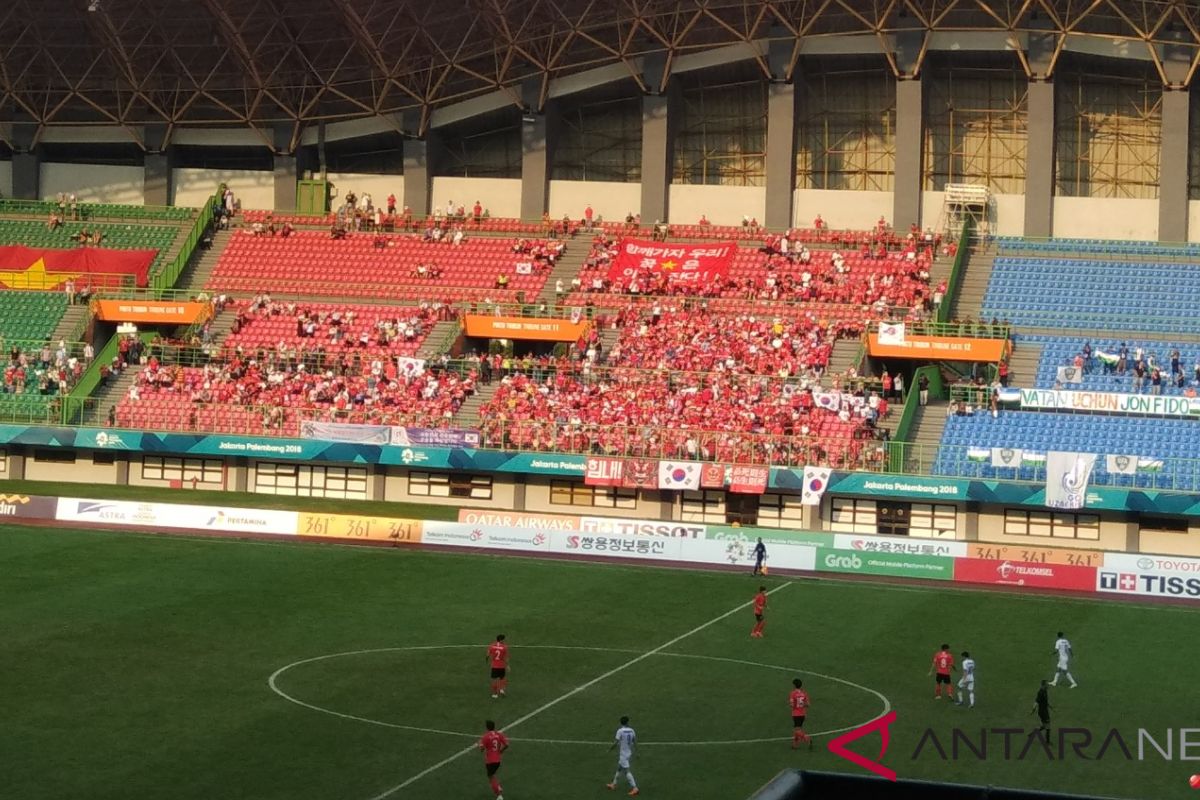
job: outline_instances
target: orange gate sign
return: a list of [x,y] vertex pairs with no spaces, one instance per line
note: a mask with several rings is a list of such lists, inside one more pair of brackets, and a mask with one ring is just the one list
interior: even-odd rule
[[994,363],[1002,360],[1008,355],[1009,343],[1007,339],[907,335],[901,343],[879,344],[877,332],[868,333],[868,353],[875,357]]
[[97,316],[105,321],[143,323],[176,324],[190,324],[207,319],[210,314],[210,307],[208,303],[196,302],[149,301],[98,300],[95,305]]
[[574,321],[569,319],[555,319],[508,316],[466,315],[465,320],[465,332],[468,337],[485,338],[574,342],[587,331],[589,324],[587,320]]

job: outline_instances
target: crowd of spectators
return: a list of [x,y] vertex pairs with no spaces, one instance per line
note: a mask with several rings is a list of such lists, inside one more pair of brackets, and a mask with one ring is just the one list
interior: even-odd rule
[[356,352],[362,355],[413,356],[435,324],[456,318],[455,308],[443,302],[425,302],[411,307],[394,307],[321,303],[273,300],[269,293],[261,293],[239,307],[229,335],[225,341],[225,349],[237,356],[256,351],[260,356],[269,348],[280,354],[301,357],[310,352],[323,356]]
[[394,359],[330,358],[313,353],[281,355],[274,351],[265,351],[263,360],[236,354],[226,360],[197,367],[163,364],[153,355],[115,411],[117,425],[135,425],[135,419],[168,429],[253,433],[298,436],[301,420],[429,427],[446,427],[475,386],[475,375],[426,369],[403,375]]
[[875,307],[881,311],[892,306],[911,307],[924,305],[931,299],[929,266],[933,256],[932,248],[917,244],[906,244],[902,249],[890,250],[880,243],[874,250],[864,245],[865,252],[811,249],[786,237],[776,237],[756,251],[739,250],[728,275],[706,285],[672,284],[668,275],[645,268],[611,281],[608,272],[617,253],[617,240],[603,234],[594,235],[582,272],[572,281],[572,301],[586,302],[590,295],[615,295],[629,297],[675,295],[772,301],[836,303]]
[[32,348],[10,345],[3,371],[3,381],[0,385],[0,394],[7,395],[38,396],[53,397],[67,394],[94,358],[94,352],[90,344],[84,346],[76,352],[63,340],[56,345],[47,342],[39,348]]

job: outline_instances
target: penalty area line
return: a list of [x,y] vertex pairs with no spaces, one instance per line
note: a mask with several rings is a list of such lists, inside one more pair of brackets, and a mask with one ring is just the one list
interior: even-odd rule
[[[536,717],[563,702],[659,653],[692,636],[744,610],[752,605],[754,601],[747,601],[648,651],[644,652],[608,671],[576,687],[515,720],[502,729],[507,732]],[[460,750],[396,785],[374,796],[369,800],[384,800],[477,749],[477,745],[473,744]],[[792,581],[788,581],[768,591],[768,595],[773,594],[791,585]]]

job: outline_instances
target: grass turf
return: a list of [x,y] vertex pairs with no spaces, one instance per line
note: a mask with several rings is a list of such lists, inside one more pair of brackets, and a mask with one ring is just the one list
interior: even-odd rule
[[[1,618],[6,650],[5,798],[242,798],[304,800],[369,800],[470,745],[488,716],[504,725],[749,601],[756,580],[744,575],[306,544],[253,543],[0,525]],[[822,731],[863,723],[883,711],[879,698],[833,677],[876,690],[889,698],[899,717],[885,762],[905,777],[1165,800],[1190,796],[1187,762],[1105,760],[1052,762],[1037,750],[1025,758],[945,761],[932,754],[911,759],[919,736],[929,726],[948,744],[951,726],[1031,728],[1029,712],[1039,678],[1050,676],[1054,633],[1063,628],[1077,647],[1079,690],[1053,689],[1056,725],[1160,731],[1194,725],[1194,611],[1188,609],[800,579],[772,594],[766,640],[749,639],[750,611],[745,607],[521,723],[501,773],[510,800],[604,798],[616,759],[606,749],[619,715],[629,713],[643,743],[633,765],[645,798],[743,798],[784,767],[857,770],[824,750],[792,752],[786,697],[794,674],[804,677],[813,699],[809,730]],[[942,640],[978,659],[979,707],[971,712],[932,700],[928,661]],[[472,751],[391,796],[433,800],[490,797],[479,754]],[[324,714],[286,702],[267,687],[268,675],[297,660],[346,651],[443,645],[473,647],[367,653],[299,665],[279,676],[279,687],[298,698],[348,715],[451,732],[421,733]],[[489,699],[484,646],[501,630],[509,636],[513,668],[508,699]],[[776,738],[770,743],[681,746],[651,742]],[[533,645],[612,648],[599,651],[544,649]],[[595,744],[533,743],[521,738],[587,741]],[[872,755],[879,741],[872,737],[855,748]]]

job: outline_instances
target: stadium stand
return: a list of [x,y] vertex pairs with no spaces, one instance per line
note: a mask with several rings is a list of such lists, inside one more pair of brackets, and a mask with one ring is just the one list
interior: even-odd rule
[[[1200,449],[1200,427],[1191,419],[1146,419],[1134,417],[1046,412],[1003,412],[995,417],[986,413],[949,417],[933,469],[934,474],[988,478],[1013,478],[1013,469],[992,467],[983,452],[992,448],[1012,448],[1043,455],[1049,450],[1093,452],[1102,456],[1132,456],[1139,459],[1138,472],[1133,475],[1109,474],[1104,458],[1098,458],[1093,480],[1097,483],[1194,492],[1200,485],[1200,476],[1195,473],[1193,458]],[[1044,465],[1026,455],[1024,462],[1015,475],[1017,480],[1045,480]],[[1177,469],[1172,459],[1185,459]],[[980,461],[972,460],[972,448]]]
[[[738,248],[726,280],[715,282],[705,287],[684,287],[678,291],[714,299],[801,302],[845,303],[860,306],[876,306],[880,312],[891,306],[920,306],[929,295],[929,267],[931,253],[909,246],[903,251],[888,251],[878,255],[858,253],[843,254],[839,251],[808,249],[801,245],[789,255],[781,255],[773,248],[758,249]],[[637,275],[611,283],[607,277],[614,252],[614,242],[596,237],[579,278],[579,284],[568,298],[568,303],[583,303],[598,299],[593,295],[633,297],[674,293],[672,287],[650,275]],[[723,304],[713,310],[735,311],[731,304]]]
[[1061,238],[1047,240],[1027,239],[1020,237],[996,237],[997,251],[1002,255],[1053,255],[1074,257],[1084,255],[1091,255],[1117,257],[1126,256],[1176,258],[1200,258],[1200,244],[1195,243],[1167,244],[1152,242],[1127,242],[1114,240]]
[[0,341],[15,340],[43,340],[50,336],[67,309],[68,297],[64,292],[55,292],[0,290]]
[[357,355],[361,358],[414,356],[436,322],[455,318],[455,309],[439,303],[401,308],[380,306],[300,302],[274,302],[260,295],[252,301],[234,301],[236,316],[231,333],[224,341],[226,356],[232,356],[238,353],[271,350],[283,355],[297,354],[301,359],[306,352],[318,350],[329,355]]
[[379,359],[333,363],[316,358],[296,359],[268,354],[265,362],[237,357],[200,367],[161,365],[154,358],[142,369],[129,393],[114,408],[115,423],[121,427],[170,431],[204,431],[299,437],[302,420],[428,427],[446,427],[465,399],[474,392],[475,376],[429,370],[408,378],[398,374],[395,362]]
[[[1153,393],[1155,385],[1153,375],[1155,369],[1160,370],[1159,393],[1166,395],[1181,395],[1197,391],[1200,386],[1200,344],[1193,342],[1140,339],[1136,337],[1112,338],[1058,337],[1043,335],[1024,335],[1019,341],[1042,346],[1035,383],[1035,388],[1060,388],[1107,392],[1138,393],[1136,369],[1139,352],[1143,361],[1141,393]],[[1080,383],[1058,383],[1058,367],[1079,367]],[[1083,355],[1090,346],[1090,356]],[[1120,360],[1123,353],[1125,357],[1123,365]]]
[[298,230],[289,236],[256,235],[246,230],[235,233],[208,283],[209,289],[239,292],[268,292],[333,296],[435,299],[515,301],[519,291],[532,300],[544,285],[550,268],[563,245],[545,241],[487,237],[469,237],[461,244],[425,241],[419,236],[379,236],[363,233],[348,233],[344,239],[334,241],[328,232]]
[[1102,260],[1063,259],[1047,257],[1000,257],[995,259],[980,317],[1004,319],[1018,325],[1037,327],[1182,333],[1194,329],[1192,313],[1200,301],[1200,273],[1185,264]]

